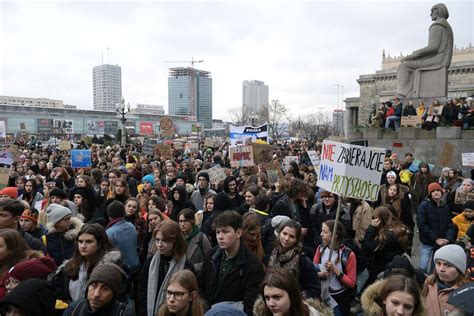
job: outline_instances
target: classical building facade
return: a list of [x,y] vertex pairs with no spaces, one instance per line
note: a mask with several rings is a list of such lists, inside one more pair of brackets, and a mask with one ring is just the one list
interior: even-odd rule
[[[369,116],[371,109],[371,104],[376,104],[393,99],[397,86],[397,69],[401,59],[402,55],[396,57],[386,56],[385,51],[382,52],[382,68],[373,74],[360,75],[357,81],[360,86],[360,97],[350,97],[345,100],[347,112],[346,114],[347,132],[349,132],[355,128],[368,124]],[[470,44],[467,48],[454,48],[452,60],[448,73],[448,97],[466,97],[474,95],[474,48]]]

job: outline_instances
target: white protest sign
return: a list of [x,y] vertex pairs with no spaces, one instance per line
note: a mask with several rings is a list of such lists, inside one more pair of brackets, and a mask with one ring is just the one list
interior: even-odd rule
[[385,154],[385,149],[366,147],[324,140],[319,171],[318,186],[325,190],[341,196],[373,201],[377,201]]
[[320,163],[320,158],[316,151],[314,150],[308,150],[307,152],[312,164],[315,168],[319,167]]
[[208,173],[210,178],[210,182],[213,183],[218,183],[225,180],[226,176],[223,169],[220,165],[216,165],[206,170]]
[[288,172],[289,167],[291,162],[294,161],[296,161],[297,165],[299,162],[299,157],[297,156],[285,156],[282,162],[282,167],[285,172]]
[[12,156],[11,150],[8,148],[2,147],[4,148],[0,148],[0,164],[11,165],[13,161]]
[[474,153],[462,153],[462,165],[465,166],[474,166]]

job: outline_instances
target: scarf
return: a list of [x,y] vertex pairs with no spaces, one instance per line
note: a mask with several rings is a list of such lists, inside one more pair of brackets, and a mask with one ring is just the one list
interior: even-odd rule
[[197,235],[200,231],[199,227],[195,224],[193,224],[192,230],[190,234],[191,235],[186,236],[186,240],[188,244],[190,243],[191,239]]
[[268,267],[269,272],[282,269],[282,268],[290,272],[294,276],[296,280],[299,280],[300,269],[299,268],[299,260],[302,248],[298,245],[291,249],[285,252],[280,245],[273,250],[269,260]]
[[123,218],[125,217],[119,217],[117,218],[116,218],[110,221],[106,227],[105,229],[108,229],[109,228],[118,222],[125,219]]
[[[154,316],[158,307],[165,301],[165,290],[172,275],[177,272],[183,269],[186,261],[186,255],[183,255],[177,262],[175,257],[172,258],[168,271],[161,285],[158,284],[159,274],[161,255],[157,252],[153,257],[150,264],[149,268],[149,272],[147,284],[147,316]],[[157,292],[159,285],[159,292]]]

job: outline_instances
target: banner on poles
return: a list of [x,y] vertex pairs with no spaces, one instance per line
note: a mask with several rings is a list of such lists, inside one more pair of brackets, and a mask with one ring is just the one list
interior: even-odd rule
[[230,137],[231,145],[234,146],[237,144],[245,144],[248,142],[254,142],[258,139],[267,142],[268,138],[268,124],[264,124],[258,127],[248,126],[236,126],[230,125]]
[[91,167],[91,150],[71,150],[71,167],[74,168],[84,168]]
[[223,169],[220,165],[216,165],[206,170],[208,172],[211,184],[212,183],[218,183],[225,180],[227,178]]
[[235,168],[243,167],[247,167],[254,166],[253,150],[252,146],[232,146],[230,147],[229,148],[229,154],[230,158],[231,166]]
[[319,171],[318,186],[323,189],[341,196],[373,201],[377,201],[383,167],[383,162],[386,154],[384,149],[359,146],[325,140],[323,144],[320,166]]

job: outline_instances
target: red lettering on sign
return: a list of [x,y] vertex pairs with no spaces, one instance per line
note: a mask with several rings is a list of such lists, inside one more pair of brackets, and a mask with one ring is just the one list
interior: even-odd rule
[[333,144],[324,144],[323,147],[323,159],[327,159],[331,161],[335,161],[333,159],[334,152],[335,154],[334,149],[335,145]]

